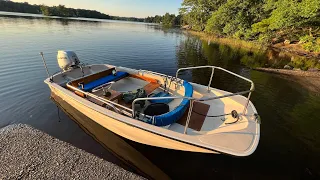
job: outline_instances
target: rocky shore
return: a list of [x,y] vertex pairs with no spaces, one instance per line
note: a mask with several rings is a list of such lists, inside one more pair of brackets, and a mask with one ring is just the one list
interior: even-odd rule
[[4,128],[0,129],[0,179],[145,179],[112,163],[104,160],[64,142],[54,138],[46,134],[27,125],[11,125]]

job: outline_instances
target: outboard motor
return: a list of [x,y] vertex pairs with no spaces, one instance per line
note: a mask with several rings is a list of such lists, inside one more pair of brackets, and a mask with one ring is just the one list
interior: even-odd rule
[[57,59],[59,67],[64,71],[67,71],[71,69],[77,68],[80,63],[80,62],[75,52],[71,51],[69,51],[59,50],[57,55]]

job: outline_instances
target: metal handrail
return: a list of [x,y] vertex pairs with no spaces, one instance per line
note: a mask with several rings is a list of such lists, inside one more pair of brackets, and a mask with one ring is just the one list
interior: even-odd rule
[[[220,96],[205,98],[197,98],[191,97],[179,96],[163,97],[155,97],[139,98],[136,99],[132,102],[133,112],[134,113],[134,106],[137,101],[152,100],[157,100],[174,99],[184,99],[198,101],[206,101],[219,99],[234,96],[246,94],[251,92],[253,91],[247,90],[249,91],[245,91],[234,93],[229,94]],[[134,116],[135,114],[133,114],[133,118]]]
[[108,89],[109,90],[115,82],[113,81],[106,83],[99,86],[93,89],[92,88],[92,92],[96,92],[100,90],[100,89],[104,89],[104,87],[109,86]]
[[[198,98],[181,96],[165,97],[157,97],[139,98],[135,99],[132,103],[132,117],[134,118],[136,115],[135,107],[135,103],[138,101],[152,100],[156,100],[173,99],[185,99],[190,100],[190,106],[187,118],[186,126],[185,127],[184,134],[186,134],[187,129],[189,125],[190,117],[191,119],[191,114],[193,107],[193,103],[197,101],[206,101],[219,99],[234,96],[241,95],[253,92],[254,91],[249,90],[248,91],[244,91],[235,93],[228,94],[220,96],[204,98]],[[146,115],[142,114],[143,115],[145,116]]]
[[[170,78],[170,82],[169,87],[170,88],[172,82],[173,82],[177,85],[174,87],[178,88],[177,87],[180,82],[180,86],[181,84],[182,79],[176,78],[172,76],[166,75],[161,73],[149,71],[150,70],[140,70],[142,69],[138,70],[138,75],[141,71],[141,75],[144,75],[144,73],[157,75],[162,77],[168,79]],[[166,84],[165,80],[163,80],[165,84]],[[174,78],[174,82],[173,80]]]
[[145,73],[154,74],[156,75],[163,76],[169,76],[161,73],[160,73],[147,70],[140,70],[142,69],[138,70],[138,73],[142,72],[141,73],[142,76],[144,72]]
[[254,85],[253,81],[252,81],[249,79],[239,75],[235,73],[220,67],[214,66],[198,66],[194,67],[180,68],[176,71],[176,78],[178,78],[178,75],[180,71],[185,70],[197,69],[208,68],[212,68],[212,71],[210,79],[208,86],[208,90],[211,84],[214,73],[214,69],[218,69],[226,72],[237,77],[242,79],[251,83],[251,89],[249,90],[254,90]]
[[217,69],[221,70],[235,76],[244,80],[252,84],[249,91],[248,92],[249,94],[247,98],[247,102],[244,108],[243,113],[244,114],[246,113],[248,105],[249,105],[250,98],[252,93],[255,89],[255,87],[253,81],[245,77],[239,75],[235,73],[220,67],[214,66],[197,66],[195,67],[191,67],[181,68],[176,71],[176,79],[178,79],[179,72],[183,70],[199,69],[206,68],[212,68],[212,71],[208,86],[208,92],[210,91],[210,87],[212,82],[212,79],[214,74],[214,70]]
[[114,106],[120,107],[130,112],[131,114],[132,110],[133,109],[131,109],[119,104],[112,101],[110,101],[106,99],[104,99],[91,93],[86,92],[82,90],[71,85],[70,86],[70,81],[68,84],[67,82],[67,87],[71,89],[79,92],[91,97],[96,99],[102,102],[107,104],[109,106],[115,109],[116,110],[114,111],[119,111],[114,108],[116,107]]
[[[255,88],[254,85],[253,81],[223,68],[214,66],[196,66],[198,67],[193,67],[181,68],[177,70],[176,75],[176,81],[178,80],[178,76],[180,71],[187,70],[196,69],[207,68],[211,68],[212,70],[208,86],[207,89],[210,93],[211,85],[215,69],[218,69],[228,73],[244,80],[250,83],[251,83],[251,85],[250,90],[239,92],[229,94],[221,96],[205,98],[201,98],[197,99],[198,98],[180,96],[174,97],[161,97],[141,98],[135,99],[132,103],[132,108],[133,106],[132,112],[132,116],[135,117],[135,104],[137,101],[150,100],[174,99],[186,99],[190,100],[190,106],[184,131],[184,134],[186,134],[189,124],[192,112],[193,107],[193,103],[196,101],[205,101],[219,99],[232,96],[241,95],[249,93],[247,100],[247,101],[244,107],[243,114],[245,115],[248,105],[249,104],[251,95]],[[143,72],[159,75],[161,76],[165,76],[164,74],[151,72],[152,71],[145,71],[139,70]]]

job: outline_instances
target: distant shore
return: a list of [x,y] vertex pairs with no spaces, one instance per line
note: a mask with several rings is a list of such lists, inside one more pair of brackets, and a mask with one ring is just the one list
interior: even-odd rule
[[24,2],[2,1],[0,0],[0,11],[6,12],[19,13],[24,13],[41,15],[53,17],[70,18],[88,18],[99,19],[116,20],[127,21],[140,22],[144,22],[145,18],[129,17],[112,16],[95,10],[84,9],[74,8],[67,7],[63,5],[53,6],[47,6],[43,4],[29,4],[28,2]]

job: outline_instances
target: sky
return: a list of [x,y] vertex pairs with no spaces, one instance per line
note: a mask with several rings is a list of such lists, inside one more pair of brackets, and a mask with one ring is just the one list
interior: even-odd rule
[[61,4],[67,7],[87,9],[95,10],[114,16],[137,17],[143,18],[149,16],[159,15],[163,15],[167,12],[174,14],[178,14],[178,10],[180,7],[183,0],[12,0],[18,2],[27,2],[30,4],[43,4],[51,6],[53,5],[57,5]]

